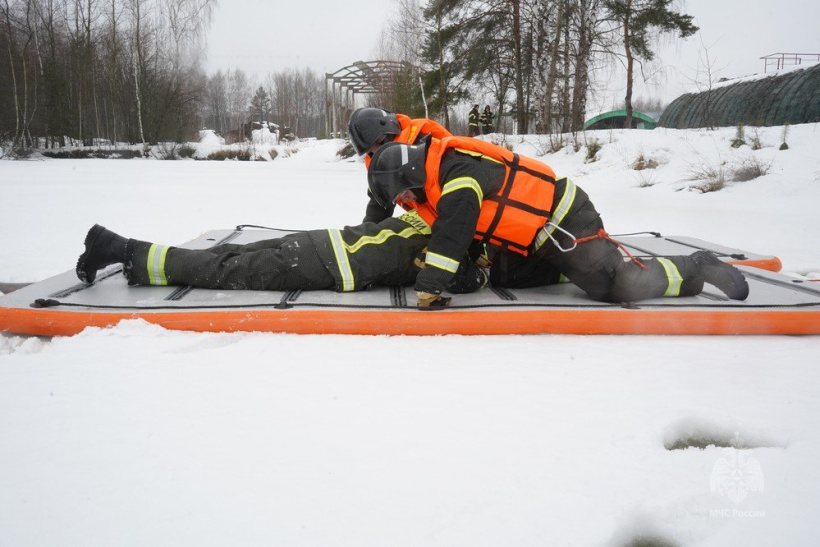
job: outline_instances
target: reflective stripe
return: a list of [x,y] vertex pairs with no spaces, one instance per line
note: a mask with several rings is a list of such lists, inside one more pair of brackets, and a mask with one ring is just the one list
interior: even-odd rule
[[483,159],[487,160],[503,165],[503,162],[489,156],[476,152],[464,149],[459,148],[455,148],[455,150],[461,153],[475,157],[479,157]]
[[[378,245],[383,243],[392,237],[399,237],[408,239],[420,233],[417,227],[411,226],[404,229],[400,232],[396,232],[392,230],[383,230],[373,236],[363,236],[352,245],[348,245],[343,239],[341,230],[328,230],[330,240],[337,263],[342,281],[342,290],[346,292],[355,290],[355,279],[349,259],[349,254],[355,253],[368,245]],[[427,224],[421,221],[425,226]]]
[[472,189],[477,195],[480,207],[483,197],[483,192],[476,179],[469,177],[460,177],[447,182],[443,186],[440,198],[447,194],[463,189]]
[[426,254],[425,263],[428,266],[432,266],[452,273],[456,273],[460,262],[438,254],[432,253],[428,251]]
[[167,252],[170,247],[153,243],[149,249],[146,265],[150,285],[166,285],[168,284],[164,269]]
[[371,244],[383,244],[389,237],[398,236],[407,239],[419,233],[414,227],[409,227],[399,232],[395,232],[391,230],[383,230],[374,236],[363,236],[354,245],[349,245],[343,242],[344,247],[349,253],[354,253],[361,249],[363,246]]
[[675,297],[679,296],[683,279],[678,269],[673,262],[665,258],[655,258],[663,267],[665,269],[668,280],[668,287],[663,296],[668,297]]
[[567,179],[565,191],[555,210],[550,223],[538,231],[535,238],[535,249],[536,251],[549,239],[551,234],[555,231],[556,227],[561,223],[569,211],[573,204],[577,193],[577,186],[569,179]]
[[347,254],[346,250],[346,246],[342,238],[340,230],[329,230],[328,231],[329,236],[337,263],[342,281],[342,290],[346,292],[354,290],[354,278]]
[[428,223],[421,217],[416,209],[413,209],[399,216],[399,219],[409,224],[419,233],[423,235],[431,235],[432,231]]

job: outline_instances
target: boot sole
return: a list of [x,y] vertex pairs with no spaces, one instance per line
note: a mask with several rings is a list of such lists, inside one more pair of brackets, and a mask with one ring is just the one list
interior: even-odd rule
[[[706,282],[715,286],[727,295],[731,300],[744,300],[748,297],[749,291],[748,283],[742,273],[736,268],[719,260],[718,258],[710,254],[703,253],[699,255],[706,258],[701,264],[702,271]],[[727,281],[718,285],[708,280],[723,278]]]
[[93,283],[96,277],[96,269],[90,272],[86,272],[85,269],[86,262],[96,241],[105,230],[105,228],[99,225],[95,224],[89,231],[84,241],[85,250],[78,259],[75,272],[80,280],[87,283]]

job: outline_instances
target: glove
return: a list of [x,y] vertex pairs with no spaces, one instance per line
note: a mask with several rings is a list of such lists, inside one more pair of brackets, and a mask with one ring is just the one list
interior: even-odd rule
[[427,310],[443,308],[449,305],[452,299],[451,297],[443,297],[443,296],[431,293],[419,291],[415,291],[418,301],[417,305],[419,309]]
[[416,267],[417,267],[421,270],[426,268],[426,255],[427,247],[425,247],[419,251],[414,259],[414,263]]

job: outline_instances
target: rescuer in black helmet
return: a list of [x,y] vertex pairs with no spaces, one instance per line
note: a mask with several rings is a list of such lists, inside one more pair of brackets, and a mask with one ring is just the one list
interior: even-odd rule
[[[399,142],[413,145],[430,136],[435,139],[441,139],[452,136],[448,130],[435,121],[424,118],[413,119],[403,114],[393,114],[383,108],[359,108],[352,114],[349,125],[349,134],[351,143],[358,154],[362,156],[366,167],[370,169],[370,160],[381,145],[390,142]],[[367,222],[378,222],[392,215],[396,204],[407,210],[413,209],[400,199],[387,201],[386,208],[371,197],[368,202],[364,219]]]
[[401,133],[402,129],[396,115],[384,109],[370,107],[357,109],[351,116],[349,124],[349,135],[350,141],[358,155],[362,156],[375,146],[394,139]]
[[384,145],[378,155],[378,161],[372,162],[368,174],[368,187],[371,197],[384,209],[391,208],[396,201],[401,201],[405,203],[425,203],[424,188],[426,181],[425,161],[426,149],[426,142],[416,145],[400,145],[401,143],[390,142]]

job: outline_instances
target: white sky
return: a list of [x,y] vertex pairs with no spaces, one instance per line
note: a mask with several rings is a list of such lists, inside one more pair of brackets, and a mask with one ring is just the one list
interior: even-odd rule
[[[355,2],[320,0],[222,0],[215,11],[208,39],[209,47],[208,70],[239,68],[262,77],[267,73],[292,67],[301,68],[308,67],[321,74],[335,71],[358,60],[371,60],[386,19],[393,11],[394,0],[359,0]],[[656,96],[668,102],[683,93],[695,90],[689,79],[696,77],[698,56],[703,44],[712,45],[710,52],[721,77],[733,77],[762,72],[764,63],[759,58],[764,55],[779,52],[820,53],[820,34],[816,27],[820,17],[820,2],[809,0],[750,0],[743,2],[720,0],[687,0],[682,11],[694,16],[701,33],[682,43],[667,42],[660,53],[666,76],[661,86],[649,89],[637,82],[636,96]],[[611,89],[603,91],[597,102],[603,104],[623,97],[622,77],[602,77],[601,81],[610,82]]]
[[667,83],[654,94],[669,101],[683,93],[696,91],[690,80],[696,77],[699,53],[703,53],[705,46],[710,47],[709,52],[719,77],[734,78],[763,72],[764,62],[760,57],[774,53],[820,53],[820,33],[817,29],[817,24],[820,19],[820,3],[812,0],[748,0],[744,2],[721,0],[686,0],[683,12],[694,16],[694,23],[700,27],[699,33],[685,41],[669,45],[662,49],[659,56],[666,67]]
[[211,28],[208,34],[208,53],[207,70],[241,68],[250,74],[255,73],[262,78],[266,73],[290,68],[310,68],[320,74],[332,72],[359,60],[368,61],[375,47],[385,19],[392,10],[393,0],[358,0],[354,2],[321,0],[221,0],[214,13]]

